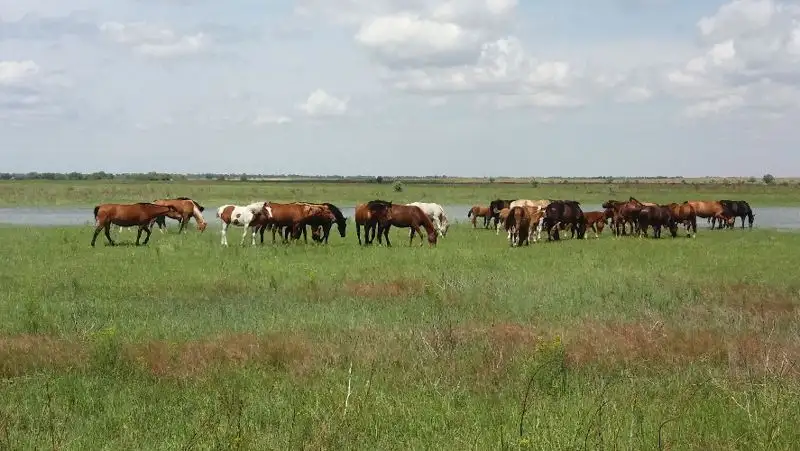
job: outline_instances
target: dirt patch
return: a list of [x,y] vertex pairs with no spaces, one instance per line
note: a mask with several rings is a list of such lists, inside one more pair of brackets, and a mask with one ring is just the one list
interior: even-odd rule
[[800,307],[800,291],[777,288],[764,285],[747,284],[739,283],[724,286],[714,294],[727,308],[736,309],[754,316],[767,317],[794,315]]
[[251,334],[238,334],[210,339],[180,343],[170,343],[159,341],[125,346],[125,355],[132,361],[143,366],[155,376],[183,378],[199,375],[212,368],[223,365],[242,366],[249,363],[257,363],[283,369],[296,374],[303,374],[310,370],[313,357],[311,342],[300,334],[273,334],[262,336]]
[[621,366],[633,369],[670,369],[674,366],[708,363],[718,366],[727,366],[731,373],[766,374],[777,376],[800,377],[800,369],[793,365],[800,357],[800,344],[794,340],[771,337],[765,334],[750,332],[735,333],[720,330],[680,329],[669,327],[658,321],[651,323],[601,323],[589,321],[568,332],[569,338],[565,339],[568,363],[573,366],[596,364],[603,366]]
[[425,291],[427,282],[416,279],[399,279],[391,281],[349,282],[345,283],[344,288],[345,292],[352,296],[364,298],[391,298],[422,295]]
[[42,335],[26,335],[8,336],[0,337],[0,377],[15,377],[45,369],[65,369],[81,367],[87,363],[88,355],[86,348],[79,343]]

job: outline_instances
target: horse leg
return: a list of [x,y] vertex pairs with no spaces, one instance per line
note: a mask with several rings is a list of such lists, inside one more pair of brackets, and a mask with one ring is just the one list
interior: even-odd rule
[[95,247],[96,240],[100,232],[103,228],[103,226],[98,224],[95,229],[93,235],[93,237],[91,241],[91,246],[94,247]]
[[135,244],[138,246],[140,245],[140,238],[144,227],[140,226],[137,231],[137,236]]
[[146,233],[147,234],[143,243],[141,244],[146,245],[147,245],[151,236],[152,231],[149,226],[144,226],[144,230]]
[[111,246],[115,246],[116,244],[112,239],[110,235],[110,231],[111,225],[109,222],[104,228],[104,232],[106,237],[108,241]]
[[361,227],[359,223],[357,221],[356,224],[356,229],[357,237],[359,245],[362,245],[361,234]]
[[247,235],[249,231],[249,227],[246,223],[244,226],[243,224],[243,233],[242,237],[240,241],[240,245],[243,246]]

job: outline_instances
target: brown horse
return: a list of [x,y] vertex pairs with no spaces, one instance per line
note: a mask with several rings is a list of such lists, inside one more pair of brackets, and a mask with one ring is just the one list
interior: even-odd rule
[[484,224],[484,228],[488,228],[492,217],[490,210],[488,206],[478,205],[474,205],[467,214],[467,218],[472,218],[471,221],[474,229],[477,227],[476,223],[478,217],[482,217]]
[[638,213],[639,218],[638,221],[637,235],[647,237],[647,233],[648,227],[653,226],[653,238],[661,238],[662,227],[667,227],[673,239],[677,236],[678,225],[669,208],[662,206],[644,206]]
[[172,199],[158,199],[151,202],[157,205],[169,205],[174,206],[177,212],[156,217],[155,221],[158,226],[160,231],[166,229],[165,217],[169,217],[172,219],[178,220],[180,225],[178,233],[183,232],[190,219],[194,218],[197,225],[197,230],[202,232],[207,228],[207,223],[204,219],[201,213],[205,208],[192,199],[185,197],[179,197]]
[[[499,235],[499,231],[501,227],[503,227],[505,231],[505,222],[510,212],[510,208],[504,208],[498,213],[498,217],[499,221],[495,227],[496,231],[496,235]],[[491,215],[489,218],[491,219]]]
[[503,223],[504,227],[508,232],[509,243],[511,247],[518,247],[524,244],[529,244],[530,227],[531,219],[529,210],[524,207],[516,206],[510,209]]
[[147,234],[143,244],[147,244],[151,234],[151,225],[157,216],[178,212],[172,205],[158,205],[151,203],[119,204],[109,203],[107,204],[101,204],[94,207],[94,216],[96,224],[91,244],[94,248],[98,236],[101,230],[105,230],[105,235],[110,245],[113,246],[117,244],[110,238],[110,228],[112,224],[123,227],[138,226],[136,245],[140,245],[140,239],[143,229]]
[[684,202],[680,204],[674,202],[663,206],[668,208],[673,218],[680,224],[684,224],[688,233],[687,236],[696,237],[697,229],[697,216],[695,211],[691,204],[687,202]]
[[[260,234],[260,238],[262,245],[264,233],[268,228],[272,230],[272,242],[275,243],[277,231],[283,231],[282,238],[284,243],[288,241],[290,236],[294,239],[299,239],[300,235],[304,233],[307,221],[316,215],[320,215],[324,214],[322,207],[313,204],[291,203],[269,203],[272,210],[272,218],[262,215],[255,220],[255,224]],[[306,244],[308,236],[304,236]]]
[[[601,234],[606,224],[607,215],[605,211],[591,211],[589,212],[584,212],[584,223],[587,229],[591,229],[594,234],[595,238],[599,238],[599,234]],[[573,233],[574,236],[574,230]]]
[[[361,228],[363,225],[365,234],[363,245],[369,245],[374,241],[378,223],[377,218],[372,215],[371,211],[368,207],[368,203],[364,203],[356,205],[354,216],[355,216],[356,232],[359,243],[359,245],[362,245],[361,234]],[[372,202],[386,202],[377,199]]]
[[[725,211],[721,202],[717,201],[689,201],[687,202],[694,210],[697,218],[709,218],[713,220],[719,220],[721,224],[728,219],[724,214]],[[712,222],[712,229],[714,228],[714,224]]]
[[[335,205],[328,203],[319,204],[306,202],[294,202],[293,205],[301,205],[315,207],[315,210],[309,210],[309,214],[302,222],[299,226],[299,230],[293,232],[292,239],[298,239],[301,232],[307,243],[307,238],[306,225],[311,226],[312,230],[312,239],[316,242],[323,242],[327,244],[331,228],[335,222],[340,235],[343,239],[346,235],[347,219]],[[284,229],[284,233],[288,236],[288,229]],[[294,233],[298,234],[295,237]]]
[[[379,244],[382,244],[382,236],[386,239],[387,246],[391,246],[389,238],[389,233],[391,226],[411,229],[409,246],[412,245],[415,232],[422,239],[422,234],[420,230],[421,225],[427,232],[429,245],[432,246],[436,244],[438,235],[433,224],[423,210],[416,206],[404,205],[383,201],[371,201],[366,204],[371,216],[377,220],[377,236]],[[420,247],[425,243],[421,240]]]
[[612,209],[613,213],[612,225],[616,236],[627,235],[626,224],[631,224],[631,234],[638,232],[638,222],[640,210],[646,206],[655,206],[654,204],[648,203],[643,203],[632,197],[626,202],[622,201],[609,200],[601,206]]

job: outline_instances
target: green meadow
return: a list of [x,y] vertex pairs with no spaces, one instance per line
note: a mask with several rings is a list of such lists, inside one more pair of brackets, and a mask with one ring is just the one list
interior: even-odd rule
[[545,183],[480,183],[452,182],[424,183],[400,182],[399,192],[393,183],[312,182],[208,181],[204,180],[167,182],[115,181],[58,181],[32,180],[28,181],[0,181],[0,207],[25,206],[92,206],[106,202],[132,202],[151,201],[159,198],[185,196],[197,200],[205,206],[215,207],[229,203],[245,204],[256,200],[326,202],[345,205],[350,205],[378,198],[398,202],[428,201],[443,204],[487,204],[491,199],[544,198],[577,200],[583,203],[600,203],[609,199],[626,199],[630,196],[653,202],[668,202],[704,199],[744,199],[754,206],[780,206],[800,204],[800,190],[795,183],[784,182],[771,185],[744,183],[729,183],[685,180],[666,183],[650,182],[619,182],[607,183],[587,182]]
[[[393,247],[358,247],[352,223],[344,240],[334,232],[328,245],[293,243],[237,246],[241,229],[229,231],[230,248],[221,248],[217,228],[177,235],[174,221],[168,234],[154,233],[148,246],[90,247],[91,227],[0,228],[4,259],[0,281],[0,449],[559,449],[792,449],[800,438],[800,335],[800,283],[793,273],[800,264],[800,234],[755,229],[712,231],[702,222],[698,237],[654,240],[611,236],[510,248],[504,235],[459,224],[434,248],[407,245],[407,231],[393,231]],[[185,185],[168,194],[193,196],[208,204],[270,195],[345,202],[394,197],[382,186],[247,185],[235,191],[222,184]],[[163,185],[78,185],[69,195],[65,185],[43,184],[53,203],[137,200],[166,195]],[[507,194],[492,186],[444,189],[440,202],[469,203]],[[7,203],[44,203],[47,195],[26,185]],[[565,187],[551,197],[607,198],[607,191],[579,196],[587,188]],[[791,199],[790,194],[761,191],[743,197],[750,199]],[[408,186],[401,194],[408,201],[428,192],[426,187]],[[666,193],[624,191],[651,200],[667,199]],[[122,244],[135,240],[134,230],[120,232]]]

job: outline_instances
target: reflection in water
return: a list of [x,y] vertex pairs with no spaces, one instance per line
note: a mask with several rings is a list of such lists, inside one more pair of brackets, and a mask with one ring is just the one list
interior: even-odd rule
[[[83,208],[71,208],[43,207],[39,208],[23,207],[12,207],[10,208],[0,208],[0,224],[36,226],[56,226],[91,225],[94,221],[91,207]],[[756,215],[754,227],[789,229],[800,229],[800,207],[753,207]],[[466,216],[472,205],[443,205],[450,223],[465,223],[469,221]],[[215,217],[215,208],[206,208],[205,217],[211,227],[219,224],[219,220]],[[339,206],[345,216],[352,217],[354,206]],[[585,211],[601,210],[601,206],[597,204],[587,204],[582,206]],[[698,221],[698,226],[704,226],[706,221],[702,219]],[[740,227],[740,219],[737,219],[737,227]],[[169,225],[178,223],[170,220]],[[480,218],[477,225],[483,225]]]

